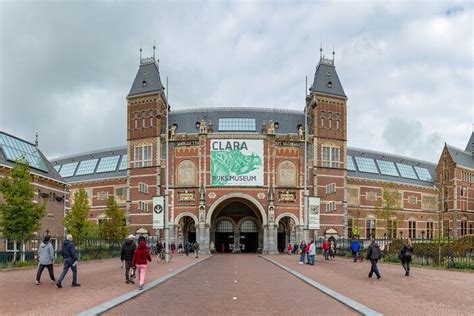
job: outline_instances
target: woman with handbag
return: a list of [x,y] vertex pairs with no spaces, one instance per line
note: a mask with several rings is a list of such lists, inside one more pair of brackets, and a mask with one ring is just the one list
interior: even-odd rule
[[403,267],[405,271],[405,276],[409,276],[411,259],[412,259],[413,251],[412,242],[410,238],[406,238],[400,251],[400,255],[399,256]]

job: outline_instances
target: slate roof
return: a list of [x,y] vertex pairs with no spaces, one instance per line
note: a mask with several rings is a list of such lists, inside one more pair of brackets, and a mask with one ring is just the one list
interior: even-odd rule
[[[122,147],[117,147],[88,152],[79,154],[56,158],[51,160],[52,166],[58,166],[74,162],[78,162],[91,159],[99,159],[93,174],[81,175],[78,176],[74,175],[70,177],[63,177],[67,182],[71,183],[102,179],[122,177],[127,177],[127,170],[119,170],[119,167],[122,160],[127,154],[127,146],[120,146]],[[113,156],[120,156],[118,163],[114,171],[106,172],[96,172],[101,158],[111,157]]]
[[317,92],[334,95],[342,97],[347,97],[344,91],[335,68],[334,61],[323,58],[321,58],[317,66],[312,86],[310,90],[312,93]]
[[474,153],[474,131],[473,131],[469,140],[466,146],[465,150],[466,152],[470,152],[471,154]]
[[[63,183],[67,183],[59,174],[38,147],[37,149],[38,153],[45,165],[47,170],[42,170],[30,167],[30,172],[37,175],[46,177],[57,181]],[[3,147],[0,142],[0,165],[2,165],[13,168],[15,162],[8,160],[4,152]],[[26,143],[30,145],[35,146],[34,144],[10,134],[0,131],[1,134],[4,134],[14,138],[22,142]]]
[[462,166],[472,169],[474,169],[474,157],[471,152],[465,151],[461,149],[448,145],[447,144],[447,148],[451,156],[456,164]]
[[[270,120],[279,125],[278,129],[274,132],[277,134],[289,134],[287,133],[297,134],[298,130],[298,125],[304,126],[304,115],[303,111],[275,109],[263,108],[246,108],[242,107],[234,108],[230,107],[212,108],[200,108],[184,110],[179,110],[171,111],[169,119],[170,126],[175,123],[178,124],[177,133],[197,133],[196,122],[200,122],[203,118],[207,123],[211,122],[214,132],[219,132],[219,118],[255,118],[256,124],[256,129],[254,132],[260,133],[263,123],[268,124]],[[235,131],[241,134],[242,131]]]
[[387,181],[397,183],[401,183],[424,186],[433,187],[436,174],[435,172],[436,164],[403,156],[387,153],[364,149],[353,148],[347,147],[347,155],[354,157],[363,157],[378,160],[382,160],[410,165],[427,169],[432,179],[431,181],[425,181],[417,179],[411,179],[398,176],[392,176],[381,174],[377,164],[376,165],[378,173],[361,172],[356,162],[356,171],[347,170],[347,176],[351,177],[376,180]]
[[147,93],[156,92],[160,92],[164,91],[164,87],[161,81],[158,63],[152,58],[145,58],[147,59],[142,59],[137,73],[128,96],[133,96]]

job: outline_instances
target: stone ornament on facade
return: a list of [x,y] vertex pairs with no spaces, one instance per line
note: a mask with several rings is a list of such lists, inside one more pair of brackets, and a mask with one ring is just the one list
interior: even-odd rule
[[215,199],[216,197],[216,193],[212,192],[211,191],[208,195],[209,198],[211,199]]
[[263,200],[265,197],[265,193],[261,192],[257,194],[257,198],[261,200]]
[[191,191],[186,190],[178,192],[178,201],[184,202],[191,201],[195,201],[195,195],[194,191]]
[[294,187],[296,186],[297,178],[296,165],[292,162],[288,160],[284,160],[278,165],[278,169],[277,173],[278,177],[278,184],[279,186],[288,187]]
[[296,194],[295,192],[291,192],[287,190],[284,192],[279,192],[279,201],[282,202],[295,202],[296,198]]
[[195,186],[196,184],[196,178],[197,172],[195,163],[191,160],[187,159],[180,162],[177,169],[177,182],[178,186]]

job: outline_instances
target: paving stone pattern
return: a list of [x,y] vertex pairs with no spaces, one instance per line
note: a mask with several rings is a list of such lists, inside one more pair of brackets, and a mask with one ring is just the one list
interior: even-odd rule
[[336,301],[267,261],[252,254],[247,255],[219,254],[195,266],[160,285],[106,313],[106,315],[140,315],[145,314],[168,315],[317,315],[358,315],[353,310]]

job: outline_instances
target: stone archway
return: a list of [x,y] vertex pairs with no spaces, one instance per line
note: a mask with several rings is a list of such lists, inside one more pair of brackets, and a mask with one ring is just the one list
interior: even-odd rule
[[[206,218],[206,222],[209,228],[209,239],[215,246],[218,252],[239,252],[243,251],[248,252],[262,252],[264,244],[264,232],[267,219],[266,213],[261,204],[253,198],[247,195],[239,193],[234,193],[222,197],[212,204]],[[217,224],[224,219],[228,219],[232,224],[232,232],[228,231],[219,231]],[[241,230],[243,223],[244,225],[242,233]],[[249,220],[252,222],[244,222]]]
[[278,216],[276,221],[277,229],[277,248],[279,253],[287,253],[287,244],[297,242],[296,231],[298,223],[298,220],[296,216],[290,213],[285,213]]

